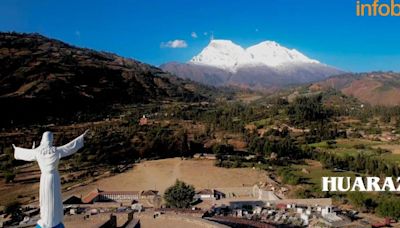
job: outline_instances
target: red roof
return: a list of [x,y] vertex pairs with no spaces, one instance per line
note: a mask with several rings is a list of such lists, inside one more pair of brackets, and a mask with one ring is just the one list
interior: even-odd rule
[[277,203],[276,208],[283,209],[284,209],[288,206],[285,204],[278,204]]
[[100,194],[97,192],[90,192],[89,194],[85,196],[82,200],[83,203],[90,203]]

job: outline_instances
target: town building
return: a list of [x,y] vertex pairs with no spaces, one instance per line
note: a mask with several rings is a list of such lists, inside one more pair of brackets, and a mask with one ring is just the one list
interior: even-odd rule
[[142,199],[153,199],[158,196],[158,191],[154,190],[145,190],[147,191],[142,191],[140,197]]
[[215,198],[214,191],[211,189],[203,189],[199,191],[198,191],[195,196],[194,198],[196,199],[207,200],[214,200]]
[[102,191],[98,189],[96,189],[83,198],[83,203],[107,202],[133,202],[139,200],[140,193],[137,191]]
[[141,126],[148,125],[148,119],[144,114],[141,119],[140,117],[139,124]]
[[201,153],[197,153],[193,155],[193,158],[198,159],[214,160],[216,160],[217,159],[215,154]]

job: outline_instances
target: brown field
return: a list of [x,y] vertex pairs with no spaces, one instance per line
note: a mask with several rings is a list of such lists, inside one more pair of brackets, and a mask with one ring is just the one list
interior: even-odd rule
[[124,173],[102,179],[85,186],[79,187],[65,193],[65,195],[84,195],[96,188],[104,190],[134,190],[138,191],[150,189],[155,189],[162,193],[178,179],[190,184],[194,185],[196,189],[219,187],[236,187],[246,185],[253,185],[257,183],[266,181],[266,172],[247,168],[229,169],[217,167],[214,166],[214,161],[208,160],[182,160],[178,158],[148,161],[138,164],[132,169]]
[[[257,183],[266,181],[266,172],[247,168],[233,169],[220,168],[214,166],[214,161],[210,160],[182,160],[178,157],[169,159],[146,161],[135,165],[134,168],[129,170],[124,173],[104,178],[86,185],[74,188],[64,192],[64,196],[75,195],[79,196],[84,195],[96,188],[107,190],[129,190],[138,191],[150,189],[156,189],[162,193],[178,179],[182,180],[190,184],[194,185],[196,189],[219,187],[236,187],[246,185],[252,185]],[[38,200],[38,181],[39,177],[37,172],[29,172],[25,174],[19,173],[15,179],[34,179],[31,181],[21,181],[17,183],[9,184],[4,184],[4,181],[0,185],[0,205],[4,205],[11,201],[16,200],[18,195],[25,196],[23,201],[29,200],[30,196],[35,196]],[[37,178],[28,177],[25,175],[33,175]],[[33,165],[32,169],[37,167]]]
[[13,183],[5,183],[3,177],[0,177],[0,205],[4,206],[9,203],[17,200],[25,203],[33,197],[38,198],[38,190],[39,186],[40,172],[38,167],[35,163],[35,165],[30,165],[17,170],[18,173],[15,178]]

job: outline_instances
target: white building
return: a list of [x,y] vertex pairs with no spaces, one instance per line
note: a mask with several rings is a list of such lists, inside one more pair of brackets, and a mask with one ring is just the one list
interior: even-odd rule
[[205,189],[198,191],[195,196],[195,198],[203,200],[213,200],[215,199],[214,195],[214,191],[210,189]]
[[140,193],[137,191],[102,191],[98,189],[96,189],[96,190],[88,194],[83,200],[84,203],[105,202],[131,202],[137,200],[139,200]]
[[302,213],[300,216],[301,220],[303,221],[303,225],[304,225],[308,226],[309,224],[309,215]]

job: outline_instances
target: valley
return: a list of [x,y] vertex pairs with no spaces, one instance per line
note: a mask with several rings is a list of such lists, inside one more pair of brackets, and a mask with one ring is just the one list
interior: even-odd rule
[[[1,114],[2,128],[0,134],[0,203],[5,209],[17,205],[37,204],[38,181],[40,176],[37,164],[14,160],[12,144],[30,149],[34,141],[37,146],[43,130],[52,130],[55,136],[55,143],[60,146],[90,128],[84,148],[74,155],[62,160],[59,165],[64,197],[77,196],[82,197],[97,189],[119,192],[156,190],[162,195],[178,179],[190,185],[197,191],[218,188],[258,188],[266,194],[267,201],[286,200],[304,203],[308,198],[320,202],[333,201],[334,207],[347,216],[355,211],[374,218],[369,223],[387,217],[400,218],[399,210],[385,210],[394,207],[400,202],[395,194],[365,193],[333,193],[321,191],[321,176],[400,176],[400,110],[397,104],[397,73],[385,72],[358,75],[348,74],[328,77],[332,73],[309,74],[309,67],[302,77],[297,64],[320,64],[293,50],[289,50],[274,43],[260,43],[298,57],[284,61],[295,62],[296,71],[288,70],[289,76],[253,73],[255,77],[264,81],[241,81],[237,73],[246,70],[240,67],[226,75],[226,70],[216,66],[205,75],[192,69],[203,68],[208,55],[209,49],[192,61],[187,72],[193,72],[199,77],[195,81],[179,78],[158,68],[113,54],[75,47],[37,34],[1,33],[0,38],[0,81],[0,101],[8,110]],[[229,59],[220,64],[228,67],[237,64]],[[275,77],[283,82],[292,81],[294,85],[271,82]],[[220,40],[209,47],[220,51]],[[245,49],[235,46],[236,50],[242,54]],[[202,82],[205,76],[214,82]],[[217,72],[219,76],[209,76]],[[351,218],[357,223],[360,219]]]

